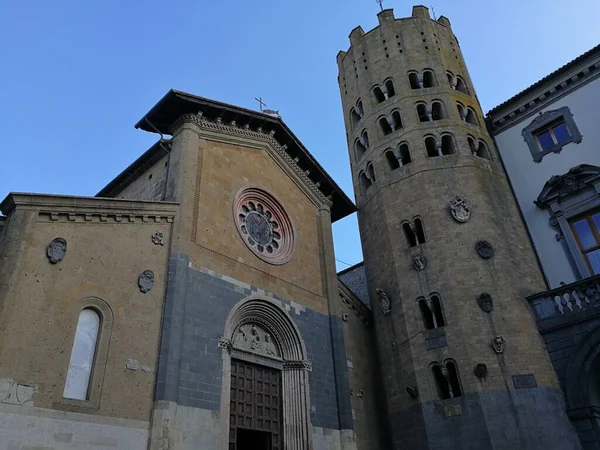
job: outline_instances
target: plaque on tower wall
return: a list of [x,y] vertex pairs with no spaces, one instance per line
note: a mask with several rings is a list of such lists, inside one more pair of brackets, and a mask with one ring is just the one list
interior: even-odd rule
[[466,222],[470,219],[471,215],[471,211],[470,206],[468,202],[463,196],[457,195],[450,202],[450,211],[452,216],[457,222],[462,223]]

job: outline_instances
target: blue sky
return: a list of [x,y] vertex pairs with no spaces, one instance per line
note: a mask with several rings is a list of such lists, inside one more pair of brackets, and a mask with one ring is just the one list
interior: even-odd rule
[[[250,108],[257,108],[255,97],[261,95],[269,107],[280,111],[285,121],[346,192],[353,198],[342,113],[337,83],[336,53],[349,47],[348,33],[359,24],[367,31],[377,25],[375,0],[304,0],[300,1],[248,0],[211,1],[203,0],[137,1],[107,0],[99,1],[5,1],[0,9],[0,130],[3,140],[0,150],[0,199],[11,191],[93,195],[152,144],[157,136],[133,129],[133,124],[171,88]],[[597,19],[600,15],[599,0],[508,0],[491,2],[479,0],[431,1],[437,15],[448,16],[462,48],[482,106],[485,112],[575,57],[599,43]],[[353,264],[362,259],[355,214],[334,225],[337,259]],[[386,0],[383,6],[394,9],[396,17],[410,16],[412,3]]]

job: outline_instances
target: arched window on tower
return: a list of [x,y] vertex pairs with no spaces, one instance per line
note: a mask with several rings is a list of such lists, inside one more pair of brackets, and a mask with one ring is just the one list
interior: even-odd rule
[[456,87],[456,78],[452,72],[448,71],[446,72],[448,82],[453,89],[457,88]]
[[401,143],[396,151],[391,149],[387,149],[384,153],[389,166],[390,170],[394,170],[404,166],[405,165],[410,163],[411,161],[408,145],[405,143]]
[[441,140],[441,151],[442,155],[447,155],[454,154],[456,151],[456,147],[452,135],[448,134],[443,134]]
[[381,117],[378,122],[379,122],[380,127],[384,135],[388,135],[392,133],[393,129],[387,117]]
[[440,298],[438,294],[430,294],[428,298],[422,297],[418,298],[418,303],[424,325],[427,330],[436,329],[445,326],[445,322],[442,310]]
[[377,102],[380,103],[384,102],[387,98],[387,96],[384,90],[379,86],[377,86],[373,88],[373,93]]
[[425,238],[423,226],[421,218],[417,217],[411,222],[405,221],[401,224],[409,247],[414,247],[421,244],[425,243]]
[[476,139],[473,136],[469,135],[467,137],[467,141],[472,155],[477,157],[477,153],[478,147]]
[[409,80],[411,88],[412,89],[420,89],[420,86],[418,78],[418,74],[415,72],[410,72],[409,75]]
[[385,81],[385,86],[387,93],[387,98],[390,98],[394,96],[395,94],[395,90],[393,82],[391,79],[389,79]]
[[356,107],[356,111],[359,117],[362,118],[364,115],[364,111],[363,107],[362,100],[359,99],[357,102]]
[[412,161],[410,155],[409,148],[407,143],[401,143],[398,148],[399,155],[399,159],[401,162],[401,166],[408,164]]
[[482,158],[490,160],[491,159],[489,150],[486,144],[483,140],[479,140],[477,147],[477,149],[474,155]]
[[401,168],[400,161],[395,155],[393,150],[389,149],[385,151],[385,156],[390,170],[394,170],[399,168],[400,166]]
[[371,183],[375,182],[375,176],[374,169],[372,163],[368,163],[366,172],[369,179],[370,179]]
[[424,103],[420,103],[418,104],[417,105],[417,111],[420,123],[421,122],[426,122],[430,120],[430,118],[427,109],[427,105]]
[[466,86],[466,84],[462,77],[458,76],[456,78],[456,85],[455,89],[460,92],[466,94],[468,94],[468,90]]
[[430,70],[426,70],[424,71],[423,72],[423,86],[424,88],[428,88],[436,86],[436,82],[434,73]]
[[396,110],[392,112],[392,123],[394,131],[399,129],[402,128],[402,123],[400,113],[398,110]]
[[463,104],[459,102],[457,102],[457,109],[461,120],[465,120],[466,118],[466,110]]
[[361,135],[360,141],[367,150],[369,147],[369,141],[368,134],[366,130],[364,130]]
[[444,107],[441,101],[434,101],[432,104],[432,109],[431,107],[432,115],[432,120],[442,120],[447,118],[446,115]]
[[99,313],[90,307],[82,310],[79,316],[72,348],[63,395],[64,398],[79,400],[87,400],[89,391],[91,377],[95,358],[98,339],[98,335],[101,322]]
[[367,149],[361,141],[362,140],[358,139],[355,142],[355,146],[356,160],[359,160],[364,154],[367,150]]
[[443,366],[437,362],[430,365],[437,389],[438,395],[440,399],[446,399],[458,397],[462,395],[462,391],[459,380],[458,372],[456,364],[453,360],[447,360]]
[[361,118],[354,107],[350,111],[350,115],[351,123],[353,127],[357,125]]
[[360,172],[359,177],[360,186],[361,186],[363,192],[365,192],[367,188],[371,186],[372,184],[371,180],[369,179],[365,173],[366,172]]
[[437,141],[436,143],[436,138],[432,136],[427,136],[425,139],[425,144],[427,152],[428,157],[434,157],[441,156],[440,152],[438,150]]
[[474,125],[478,125],[478,121],[477,120],[476,115],[473,109],[469,107],[467,107],[467,110],[465,120],[466,122]]

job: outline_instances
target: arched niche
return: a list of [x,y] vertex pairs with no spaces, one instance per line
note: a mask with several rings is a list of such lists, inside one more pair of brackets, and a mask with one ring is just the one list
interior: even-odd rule
[[310,418],[309,373],[312,364],[307,360],[306,348],[298,328],[289,315],[276,301],[260,297],[253,296],[245,299],[236,304],[229,314],[223,335],[218,342],[223,351],[223,386],[221,400],[221,450],[227,450],[229,446],[231,386],[231,360],[235,359],[262,366],[273,368],[281,371],[282,419],[283,448],[293,450],[312,450],[312,432]]

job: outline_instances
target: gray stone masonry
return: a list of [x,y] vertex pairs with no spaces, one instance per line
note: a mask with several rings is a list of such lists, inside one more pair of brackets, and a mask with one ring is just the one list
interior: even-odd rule
[[[235,304],[250,295],[261,294],[282,302],[283,307],[287,310],[298,327],[306,345],[308,357],[312,364],[310,379],[311,421],[314,426],[332,429],[352,429],[352,416],[349,395],[348,372],[344,347],[341,320],[318,313],[288,300],[267,294],[262,290],[236,281],[207,270],[201,271],[189,266],[189,256],[180,254],[171,256],[169,270],[157,380],[156,400],[174,401],[181,405],[216,411],[220,409],[222,382],[222,351],[217,342],[224,332],[226,319]],[[339,357],[333,360],[333,343],[337,346]]]

